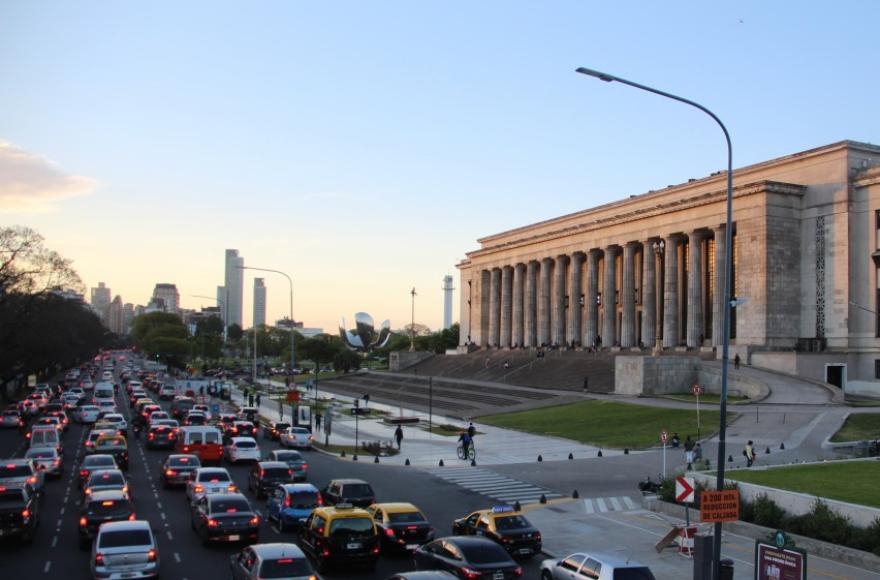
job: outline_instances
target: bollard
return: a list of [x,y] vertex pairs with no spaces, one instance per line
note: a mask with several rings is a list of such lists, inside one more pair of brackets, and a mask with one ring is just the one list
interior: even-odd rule
[[765,451],[765,454],[770,454],[770,449],[768,446]]
[[574,458],[572,453],[569,453],[568,458],[569,460],[573,460]]
[[346,457],[346,453],[345,450],[342,450],[340,456],[341,457]]
[[733,463],[734,460],[733,459],[732,455],[729,455],[728,457],[728,461],[729,463]]
[[477,465],[475,459],[471,459],[470,465],[472,466],[476,466]]
[[374,460],[374,464],[375,463],[377,464],[380,463],[379,456],[375,456]]
[[539,454],[537,458],[538,463],[543,461],[542,455]]
[[352,457],[352,461],[358,461],[357,453],[356,455],[355,453]]
[[578,499],[579,498],[579,494],[578,490],[575,489],[573,492],[571,497],[574,499]]
[[539,503],[544,504],[548,503],[547,502],[546,496],[543,494],[541,494],[539,501]]
[[443,459],[440,459],[438,465],[439,467],[443,467],[444,465]]
[[602,453],[601,449],[600,449],[597,454],[597,457],[603,457],[603,453]]
[[521,505],[519,501],[515,501],[514,506],[513,506],[515,511],[521,511]]
[[785,448],[784,442],[783,441],[780,445],[780,450],[784,450]]
[[407,458],[405,461],[405,466],[410,466],[411,464],[409,459]]
[[624,448],[624,455],[628,455],[629,454],[629,450],[628,448]]

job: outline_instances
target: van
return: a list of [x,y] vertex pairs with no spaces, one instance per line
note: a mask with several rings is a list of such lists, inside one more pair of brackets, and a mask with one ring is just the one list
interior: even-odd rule
[[60,432],[56,427],[51,426],[41,427],[37,426],[32,429],[29,439],[29,448],[55,448],[59,453],[62,453],[62,446]]
[[207,426],[186,426],[181,428],[175,447],[175,452],[183,454],[191,453],[197,456],[202,464],[215,463],[219,465],[223,454],[222,433],[217,427]]
[[93,394],[95,405],[100,401],[104,400],[112,402],[114,401],[114,389],[112,383],[100,382],[95,385]]

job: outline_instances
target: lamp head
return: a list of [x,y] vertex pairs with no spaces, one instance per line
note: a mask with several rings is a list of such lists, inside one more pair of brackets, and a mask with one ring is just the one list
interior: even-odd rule
[[584,67],[580,67],[576,69],[576,73],[577,72],[585,75],[594,77],[606,82],[611,82],[617,79],[614,76],[598,71]]

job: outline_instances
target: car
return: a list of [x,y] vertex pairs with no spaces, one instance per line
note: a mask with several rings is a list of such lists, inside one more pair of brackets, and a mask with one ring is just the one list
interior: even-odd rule
[[128,423],[124,416],[120,413],[109,413],[100,418],[105,422],[113,423],[119,431],[125,433],[128,429]]
[[42,447],[54,447],[60,454],[63,453],[61,430],[55,425],[35,425],[27,435],[29,443],[29,447],[33,448]]
[[255,543],[259,541],[260,528],[260,517],[254,512],[245,496],[240,493],[223,493],[203,496],[193,503],[191,512],[193,529],[198,533],[204,545],[214,541],[222,541],[231,542],[244,541],[250,543]]
[[252,422],[238,420],[233,422],[232,426],[227,429],[224,434],[227,441],[234,437],[247,437],[256,438],[256,427]]
[[237,415],[239,421],[244,421],[249,422],[253,424],[257,423],[259,419],[259,408],[252,406],[243,406],[239,411]]
[[236,414],[225,413],[221,413],[218,418],[218,422],[217,425],[223,432],[225,434],[227,430],[231,428],[233,424],[237,419]]
[[381,503],[372,505],[365,509],[372,515],[377,526],[383,551],[413,551],[423,544],[434,539],[434,529],[424,514],[414,505],[410,503]]
[[303,524],[317,507],[321,507],[323,503],[318,489],[311,484],[282,484],[272,489],[269,493],[265,508],[266,518],[270,521],[275,521],[281,531],[295,528]]
[[78,488],[82,489],[86,481],[94,471],[108,469],[119,469],[112,455],[97,454],[95,455],[88,455],[84,457],[80,465],[78,473]]
[[[171,416],[167,412],[160,410],[154,410],[147,415],[147,425],[152,425],[154,421],[171,419]],[[147,408],[145,407],[145,413]]]
[[32,429],[34,427],[50,426],[54,427],[59,430],[63,431],[65,430],[65,426],[60,417],[56,416],[41,416],[34,421]]
[[475,578],[490,578],[494,580],[509,580],[522,577],[523,573],[522,567],[518,565],[504,549],[495,542],[486,538],[469,536],[451,536],[434,540],[416,549],[413,554],[417,570],[447,570],[460,579]]
[[159,388],[158,392],[158,396],[160,400],[172,400],[176,394],[176,389],[174,385],[164,384]]
[[245,460],[260,461],[261,453],[259,447],[253,437],[232,437],[225,446],[224,453],[227,461],[234,463]]
[[190,411],[194,411],[202,413],[209,421],[212,415],[209,408],[207,404],[194,404],[190,410]]
[[308,474],[308,469],[309,465],[298,451],[281,449],[283,450],[272,450],[266,460],[273,461],[280,461],[286,463],[288,467],[293,470],[294,477],[294,481],[306,481]]
[[174,485],[184,485],[193,477],[196,470],[202,466],[197,456],[190,454],[171,454],[166,457],[162,464],[160,475],[160,479],[164,487],[168,488]]
[[129,400],[129,405],[131,409],[135,408],[136,404],[139,400],[148,399],[146,392],[141,389],[135,389],[130,393]]
[[44,448],[30,448],[25,454],[25,458],[33,461],[37,469],[47,476],[56,478],[60,478],[63,472],[62,459],[55,448],[49,447]]
[[160,564],[158,546],[148,521],[136,520],[134,521],[110,522],[101,526],[92,548],[90,565],[93,578],[99,579],[120,578],[154,578],[158,576]]
[[453,522],[452,531],[454,535],[479,535],[495,541],[509,552],[513,557],[531,557],[541,552],[542,546],[541,534],[525,517],[521,512],[508,505],[504,505],[476,511],[462,518],[457,519]]
[[376,498],[375,493],[369,483],[360,479],[339,479],[331,480],[328,484],[321,492],[323,502],[327,505],[333,505],[341,503],[349,503],[361,507],[367,507],[375,503]]
[[250,470],[248,478],[248,489],[255,494],[258,499],[265,498],[268,491],[281,484],[293,482],[294,474],[293,470],[285,463],[274,461],[258,461]]
[[175,448],[176,453],[191,453],[197,455],[203,464],[212,463],[219,464],[223,456],[222,433],[217,427],[209,426],[184,426],[180,431],[177,438]]
[[65,411],[73,412],[76,408],[77,404],[80,399],[78,395],[71,393],[67,393],[62,396],[62,400],[64,407]]
[[136,519],[133,503],[126,493],[120,490],[104,490],[95,492],[81,505],[78,529],[79,548],[84,549],[88,548],[97,534],[99,529],[102,524],[113,521],[130,521]]
[[87,454],[92,453],[97,439],[104,436],[113,436],[118,435],[118,430],[109,424],[106,426],[111,428],[97,428],[90,431],[84,442],[85,449]]
[[174,396],[170,409],[172,415],[179,420],[183,420],[189,411],[193,409],[195,405],[195,402],[192,398],[180,395]]
[[19,410],[12,408],[10,408],[3,411],[0,415],[0,427],[5,428],[22,428],[24,425],[24,421]]
[[67,390],[67,392],[72,395],[76,395],[78,398],[82,398],[86,395],[85,394],[84,390],[80,387],[73,387]]
[[97,491],[110,490],[118,490],[122,492],[131,499],[131,490],[121,470],[117,469],[101,469],[92,471],[85,482],[81,499],[81,503],[87,501],[90,496]]
[[307,428],[299,427],[291,427],[280,435],[279,442],[282,447],[292,448],[311,449],[314,439],[314,438]]
[[44,476],[36,467],[32,459],[5,459],[0,465],[0,486],[7,487],[23,487],[27,486],[38,494],[42,493],[44,484]]
[[148,425],[151,414],[158,411],[163,413],[162,419],[170,417],[163,411],[161,407],[153,402],[141,405],[139,401],[138,406],[140,409],[138,413],[142,420],[144,424]]
[[87,424],[96,422],[100,411],[99,406],[89,404],[78,407],[75,413],[76,419],[79,423]]
[[171,448],[175,447],[178,429],[164,424],[150,425],[150,427],[147,433],[146,447],[149,449]]
[[424,571],[417,571],[401,572],[391,576],[386,580],[454,580],[458,577],[449,572],[440,570],[426,570]]
[[96,402],[96,406],[98,407],[99,411],[116,412],[117,408],[115,402],[110,400],[100,400]]
[[586,578],[598,580],[656,580],[649,567],[630,559],[606,555],[589,554],[582,552],[575,552],[564,557],[544,560],[541,564],[541,580],[567,580],[571,578]]
[[94,454],[104,454],[113,456],[117,464],[122,470],[127,471],[129,464],[129,458],[127,442],[125,437],[115,434],[111,435],[104,435],[97,438],[91,451]]
[[204,413],[197,411],[191,411],[187,413],[183,423],[187,426],[193,426],[208,425],[208,417]]
[[349,504],[339,504],[333,507],[324,506],[316,508],[299,529],[299,544],[304,551],[312,557],[319,572],[323,572],[334,564],[344,564],[347,572],[352,566],[361,566],[371,571],[375,569],[379,554],[379,544],[378,531],[372,518],[368,512]]
[[310,563],[301,549],[293,543],[266,543],[247,547],[237,553],[230,556],[230,577],[234,580],[256,580],[266,578],[303,579],[317,579]]
[[229,473],[225,468],[211,468],[201,467],[196,470],[192,478],[187,482],[186,493],[188,500],[193,503],[203,496],[212,494],[223,493],[234,493],[238,491],[237,487],[233,482],[232,478]]
[[263,437],[270,440],[279,441],[281,434],[291,427],[290,423],[280,421],[271,422],[267,427],[263,429]]
[[4,538],[17,536],[25,543],[32,542],[39,520],[39,507],[38,496],[30,486],[26,485],[11,486],[0,483],[0,538]]

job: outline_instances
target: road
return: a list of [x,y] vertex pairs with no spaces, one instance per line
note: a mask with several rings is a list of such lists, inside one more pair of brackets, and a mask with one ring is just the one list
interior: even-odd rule
[[[162,577],[185,579],[227,577],[229,556],[241,548],[235,545],[220,545],[205,547],[191,527],[187,501],[183,489],[164,490],[158,482],[159,465],[168,452],[145,449],[142,442],[131,438],[129,477],[138,517],[149,521],[157,533]],[[89,552],[78,549],[77,538],[79,491],[75,485],[75,468],[82,457],[86,427],[73,423],[64,438],[64,472],[60,480],[48,480],[38,530],[32,545],[22,545],[15,541],[0,544],[0,559],[3,563],[3,578],[48,578],[60,574],[69,579],[89,578]],[[411,467],[399,467],[365,462],[355,463],[314,452],[305,454],[309,461],[309,481],[321,489],[331,478],[352,477],[365,479],[373,485],[379,501],[409,501],[420,507],[441,536],[450,534],[452,519],[489,506],[484,496]],[[395,572],[413,569],[411,558],[382,555],[375,574],[350,573],[342,569],[324,575],[329,578],[386,578]],[[22,456],[24,450],[24,440],[16,429],[0,431],[0,457]],[[256,500],[247,490],[248,464],[228,466],[236,483],[258,510],[262,511],[264,500]],[[261,527],[261,542],[295,542],[294,532],[280,533],[264,522]],[[541,557],[523,563],[524,578],[537,578]],[[128,416],[130,412],[123,390],[118,397],[119,408]],[[261,438],[257,440],[265,454],[277,445]]]

